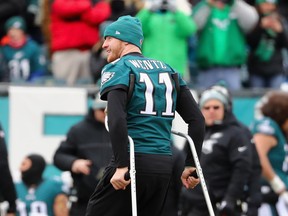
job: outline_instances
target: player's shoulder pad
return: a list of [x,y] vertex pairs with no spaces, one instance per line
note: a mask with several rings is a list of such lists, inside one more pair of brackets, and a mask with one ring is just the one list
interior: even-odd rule
[[113,78],[114,76],[117,77],[124,75],[127,67],[122,59],[118,59],[113,62],[110,63],[104,67],[101,73],[101,86]]
[[272,119],[268,118],[263,118],[260,120],[258,120],[256,127],[257,127],[257,131],[265,134],[271,135],[275,134],[277,125]]

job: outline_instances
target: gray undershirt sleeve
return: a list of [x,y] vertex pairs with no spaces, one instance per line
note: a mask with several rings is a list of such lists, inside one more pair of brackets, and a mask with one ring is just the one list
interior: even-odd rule
[[245,34],[251,32],[258,22],[259,18],[259,16],[255,8],[242,0],[235,0],[235,2],[232,8],[232,13],[236,14],[238,21],[239,25]]
[[197,26],[198,30],[202,30],[205,25],[210,14],[211,13],[211,9],[209,5],[203,5],[194,15],[193,13],[193,18]]

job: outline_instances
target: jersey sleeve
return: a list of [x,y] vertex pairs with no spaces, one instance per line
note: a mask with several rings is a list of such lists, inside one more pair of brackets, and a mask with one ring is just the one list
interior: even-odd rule
[[129,78],[130,68],[129,68],[120,62],[118,63],[113,62],[104,67],[104,68],[101,74],[101,84],[100,91],[101,99],[103,100],[107,100],[107,93],[112,90],[115,89],[122,89],[126,91],[128,89],[129,85]]
[[252,130],[253,134],[259,133],[272,136],[276,136],[276,131],[277,131],[276,127],[277,127],[276,123],[270,119],[266,118],[259,120],[255,122],[252,126]]
[[69,192],[69,186],[62,181],[61,177],[57,176],[54,176],[49,179],[49,182],[51,186],[51,193],[53,190],[54,195],[57,196],[59,194],[68,194]]

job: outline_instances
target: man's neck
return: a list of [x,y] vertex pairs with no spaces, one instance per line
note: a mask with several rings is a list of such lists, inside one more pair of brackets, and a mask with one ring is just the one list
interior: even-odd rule
[[141,53],[141,52],[140,48],[132,44],[127,44],[125,48],[121,54],[120,58],[121,57],[128,54],[129,53]]

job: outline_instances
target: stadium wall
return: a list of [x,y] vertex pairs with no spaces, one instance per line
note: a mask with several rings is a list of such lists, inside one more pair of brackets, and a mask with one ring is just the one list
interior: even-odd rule
[[[60,171],[51,165],[53,155],[61,140],[65,138],[65,135],[71,126],[82,119],[93,100],[92,96],[99,90],[97,88],[79,87],[52,87],[24,86],[7,86],[3,88],[0,87],[0,121],[4,129],[6,136],[6,140],[8,147],[10,167],[14,178],[19,178],[18,168],[23,157],[30,153],[38,153],[42,154],[50,165],[45,172],[46,175],[59,174]],[[257,101],[263,94],[263,92],[242,91],[235,94],[233,98],[233,111],[240,121],[247,125],[253,121],[254,115],[254,106]],[[177,114],[176,119],[173,123],[173,128],[177,130],[185,130],[186,126]],[[178,147],[182,147],[184,140],[179,137],[174,137],[175,142]],[[197,97],[197,92],[193,92],[195,93]]]

